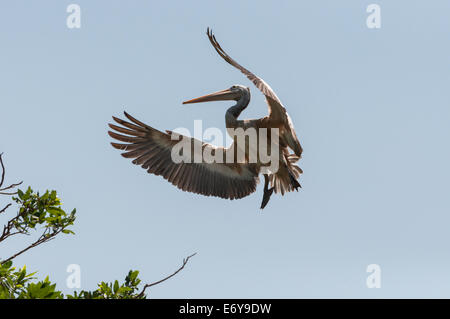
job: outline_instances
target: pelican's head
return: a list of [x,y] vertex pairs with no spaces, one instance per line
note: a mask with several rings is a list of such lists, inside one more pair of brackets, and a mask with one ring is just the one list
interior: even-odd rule
[[241,85],[234,85],[227,89],[216,92],[183,102],[183,104],[198,103],[202,102],[219,101],[232,100],[239,101],[242,97],[246,96],[250,97],[250,92],[249,88]]

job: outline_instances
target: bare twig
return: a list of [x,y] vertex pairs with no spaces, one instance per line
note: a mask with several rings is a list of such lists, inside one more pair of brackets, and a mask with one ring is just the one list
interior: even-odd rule
[[16,195],[17,194],[17,190],[16,192],[6,193],[8,192],[0,192],[0,195]]
[[23,249],[17,253],[8,258],[4,260],[0,261],[0,264],[3,264],[13,259],[32,248],[33,248],[41,244],[49,241],[53,239],[59,233],[64,229],[62,228],[57,231],[50,233],[47,232],[48,229],[34,242],[27,247]]
[[4,208],[0,210],[0,214],[6,211],[6,210],[10,205],[11,207],[11,203],[7,204]]
[[[16,192],[2,192],[6,190],[10,190],[22,184],[22,182],[16,183],[14,183],[8,186],[1,188],[4,182],[5,178],[5,172],[6,172],[2,157],[3,153],[0,153],[0,166],[2,171],[0,179],[0,195],[13,195],[17,194],[17,190]],[[8,221],[7,225],[4,226],[2,234],[0,236],[0,242],[6,239],[6,238],[21,232],[19,232],[11,233],[11,231],[13,224],[21,215],[22,214],[18,214],[17,216],[12,219]],[[11,203],[10,203],[0,210],[0,214],[5,212],[11,205]]]
[[[15,232],[11,232],[16,221],[17,221],[22,217],[27,214],[27,210],[23,210],[23,211],[18,213],[15,217],[9,220],[6,225],[4,225],[2,234],[0,236],[0,242],[4,241],[7,238],[16,234],[22,233],[26,234],[26,232],[19,230]],[[10,202],[0,213],[7,209],[11,204]]]
[[1,177],[0,180],[0,195],[13,195],[17,194],[17,190],[16,192],[4,192],[4,191],[12,189],[22,184],[22,182],[12,184],[3,188],[2,189],[3,182],[4,184],[5,172],[6,172],[3,161],[2,157],[3,153],[0,153],[0,164],[2,171]]
[[0,153],[0,164],[2,168],[2,173],[0,181],[0,188],[3,184],[5,175],[5,170],[2,158],[3,153]]
[[145,290],[150,287],[153,286],[157,285],[169,279],[174,276],[181,271],[185,267],[188,262],[190,258],[196,255],[196,253],[193,254],[183,259],[183,262],[181,267],[173,273],[170,275],[158,281],[148,284],[146,284],[143,288],[143,289],[137,297],[138,298],[142,298],[140,297],[144,296]]
[[[22,184],[22,180],[21,182],[12,184],[6,187],[2,188],[0,188],[0,191],[3,191],[11,189],[16,187]],[[17,192],[12,193],[14,194],[6,194],[6,193],[3,195],[13,195],[17,193]]]

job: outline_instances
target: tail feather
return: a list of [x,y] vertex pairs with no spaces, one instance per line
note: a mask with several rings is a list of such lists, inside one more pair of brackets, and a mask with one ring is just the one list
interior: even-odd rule
[[292,174],[292,173],[289,174],[291,185],[297,192],[299,187],[300,189],[301,187],[301,186],[299,182],[297,180]]
[[284,193],[294,191],[294,190],[298,191],[298,188],[302,188],[300,184],[297,180],[303,172],[301,168],[294,164],[301,158],[295,154],[285,154],[285,164],[274,174],[270,175],[270,183],[274,188],[274,193],[280,193],[284,196]]

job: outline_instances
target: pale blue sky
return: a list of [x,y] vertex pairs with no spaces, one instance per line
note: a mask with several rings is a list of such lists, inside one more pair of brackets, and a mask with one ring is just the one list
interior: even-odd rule
[[[184,256],[198,252],[181,274],[151,291],[151,298],[275,297],[297,298],[304,297],[450,297],[449,201],[450,157],[450,84],[449,1],[443,1],[138,1],[79,1],[82,12],[81,29],[68,29],[65,24],[68,1],[2,1],[0,5],[0,152],[4,152],[9,182],[20,180],[38,190],[57,189],[67,210],[77,207],[76,236],[61,237],[16,259],[16,263],[50,276],[65,293],[66,266],[73,263],[81,265],[83,289],[95,289],[97,282],[123,278],[129,269],[139,269],[144,283],[158,280],[176,269]],[[302,191],[274,197],[261,214],[262,185],[253,195],[235,202],[181,192],[161,178],[149,174],[120,156],[111,146],[106,123],[125,110],[158,129],[193,128],[193,120],[202,119],[205,127],[224,127],[225,102],[182,107],[181,101],[239,83],[252,87],[252,102],[241,118],[263,117],[268,112],[263,98],[244,76],[220,59],[210,45],[204,32],[210,25],[223,46],[235,59],[267,81],[285,104],[304,148]],[[373,2],[381,5],[382,28],[375,30],[366,28],[366,7]],[[366,288],[366,266],[373,263],[381,265],[381,289]],[[7,255],[25,245],[21,238],[0,248],[0,254]]]

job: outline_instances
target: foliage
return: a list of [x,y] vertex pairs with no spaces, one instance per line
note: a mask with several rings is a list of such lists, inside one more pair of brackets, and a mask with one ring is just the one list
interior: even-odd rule
[[124,283],[121,284],[116,280],[112,283],[101,282],[98,286],[98,289],[94,291],[82,291],[78,293],[75,291],[73,295],[67,295],[67,299],[138,299],[145,298],[145,295],[138,293],[138,286],[141,281],[138,277],[139,271],[133,271],[131,269],[125,279]]
[[27,247],[10,257],[2,261],[2,263],[9,261],[28,250],[53,239],[58,233],[71,234],[75,233],[71,230],[67,228],[74,224],[76,211],[75,209],[68,215],[61,207],[61,201],[57,196],[56,191],[47,191],[41,196],[29,187],[24,193],[20,188],[17,192],[18,197],[11,197],[19,206],[18,214],[14,218],[10,219],[4,227],[0,239],[1,242],[12,236],[19,234],[29,235],[31,230],[35,230],[37,226],[41,226],[43,230],[39,238]]
[[[183,260],[182,266],[172,274],[159,281],[150,284],[146,284],[138,291],[141,281],[138,277],[139,271],[131,269],[121,284],[117,279],[113,282],[100,282],[96,290],[75,292],[66,296],[60,291],[56,289],[56,284],[51,282],[48,276],[43,280],[39,280],[34,276],[36,272],[28,273],[25,265],[19,269],[13,266],[13,259],[29,250],[54,239],[58,234],[73,235],[74,231],[68,228],[74,224],[76,217],[76,210],[74,209],[69,213],[63,210],[61,201],[55,190],[47,191],[42,195],[29,187],[24,191],[20,190],[12,191],[22,183],[13,184],[2,188],[5,172],[2,159],[2,155],[0,152],[0,165],[2,172],[0,176],[0,195],[11,196],[12,200],[18,207],[16,215],[7,221],[0,235],[0,245],[10,237],[18,235],[30,235],[34,232],[40,231],[40,236],[20,251],[5,259],[0,256],[0,299],[112,299],[142,299],[146,298],[145,289],[158,284],[172,277],[183,269],[192,255]],[[9,203],[4,207],[0,209],[0,217],[5,215],[7,210],[13,203]]]
[[[15,298],[24,299],[44,298],[48,299],[63,298],[63,294],[56,290],[56,284],[51,283],[48,276],[43,280],[39,281],[35,281],[35,272],[28,274],[25,265],[20,270],[13,266],[13,259],[30,249],[42,244],[51,240],[60,233],[67,234],[75,234],[68,227],[74,224],[76,211],[75,208],[69,215],[61,208],[61,202],[57,195],[56,191],[47,191],[42,195],[28,187],[26,191],[18,190],[11,199],[18,205],[18,211],[16,216],[7,221],[0,236],[0,243],[11,237],[19,234],[26,235],[30,235],[32,230],[36,230],[41,229],[41,235],[33,242],[23,249],[8,258],[4,259],[0,261],[0,299],[7,299]],[[8,205],[1,211],[3,214],[10,205]]]
[[[56,290],[56,284],[50,282],[48,275],[43,281],[34,281],[34,277],[35,273],[27,273],[25,265],[19,270],[12,266],[12,261],[8,261],[0,265],[0,299],[63,299],[65,296],[61,291]],[[67,299],[136,299],[145,298],[144,294],[138,293],[138,286],[141,281],[138,277],[139,271],[134,271],[130,270],[123,283],[119,284],[117,280],[112,283],[101,282],[98,286],[98,289],[93,291],[85,291],[75,292],[71,295],[66,295]]]
[[18,190],[18,197],[13,197],[14,200],[21,206],[19,210],[18,219],[14,221],[14,227],[23,233],[28,233],[29,228],[34,229],[37,224],[44,225],[45,229],[46,237],[52,236],[52,234],[62,232],[66,234],[74,234],[73,231],[66,229],[68,226],[73,225],[75,218],[75,208],[68,216],[61,207],[61,202],[57,195],[56,191],[46,191],[41,197],[38,193],[34,193],[29,186],[26,192]]
[[[68,214],[61,208],[61,201],[57,196],[56,191],[47,191],[42,195],[33,191],[30,187],[25,191],[17,190],[17,197],[11,197],[19,206],[17,215],[8,221],[0,238],[1,242],[12,236],[19,234],[29,235],[32,230],[37,230],[37,225],[43,228],[41,236],[26,248],[6,259],[0,261],[0,299],[10,299],[14,298],[25,299],[59,299],[64,298],[64,294],[56,289],[56,284],[50,282],[48,275],[44,280],[36,281],[35,272],[28,274],[25,265],[20,270],[13,266],[13,259],[22,253],[53,238],[59,233],[68,234],[75,234],[68,227],[74,224],[76,209]],[[145,298],[145,295],[138,293],[138,285],[142,282],[138,277],[139,271],[130,270],[123,283],[119,283],[116,279],[113,283],[101,282],[96,290],[75,292],[71,295],[65,296],[70,299],[118,299]]]
[[7,262],[0,264],[0,299],[9,299],[18,297],[26,295],[26,287],[34,277],[33,278],[34,273],[27,274],[26,270],[26,266],[24,266],[19,270],[12,266],[13,261],[7,261]]

